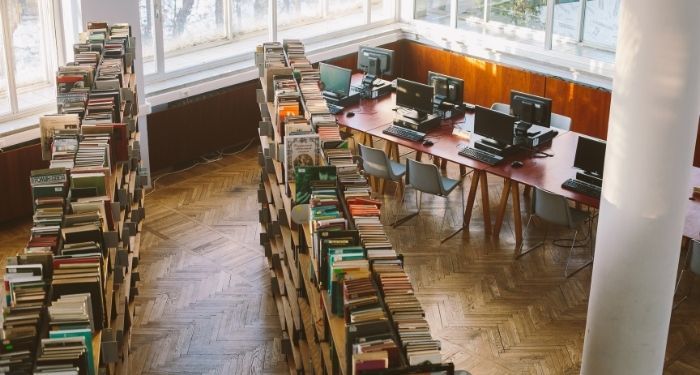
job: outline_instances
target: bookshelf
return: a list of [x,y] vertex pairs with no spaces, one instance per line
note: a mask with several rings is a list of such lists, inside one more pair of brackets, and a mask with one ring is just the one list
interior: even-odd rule
[[[101,22],[91,22],[75,45],[76,61],[57,71],[58,114],[41,117],[42,151],[51,168],[32,171],[31,183],[35,211],[34,222],[27,247],[8,259],[6,268],[18,264],[31,268],[41,264],[40,282],[43,299],[33,306],[25,305],[14,297],[15,288],[23,287],[21,280],[5,276],[5,320],[2,327],[7,342],[21,344],[15,347],[5,346],[0,355],[4,359],[19,355],[23,362],[8,366],[18,373],[35,373],[48,363],[44,346],[49,335],[68,334],[67,328],[87,330],[90,340],[80,340],[88,350],[72,359],[52,360],[51,364],[61,365],[67,372],[76,371],[92,374],[128,374],[131,326],[134,316],[134,296],[138,294],[140,233],[145,213],[143,204],[145,177],[141,168],[137,91],[133,62],[135,43],[128,24],[107,25]],[[68,309],[89,310],[90,314],[78,319],[75,314],[70,324],[56,320],[51,309],[63,299],[72,297],[81,292],[93,305],[67,302]],[[36,313],[37,319],[27,323],[24,328],[37,327],[32,337],[14,337],[14,327],[7,326],[8,318],[20,316],[27,312]],[[87,282],[88,276],[70,265],[78,264],[95,265],[97,272],[91,282]],[[77,282],[63,292],[58,289],[62,282]],[[99,287],[88,292],[78,287],[82,284]],[[77,186],[80,178],[92,178],[86,185]],[[68,232],[81,234],[75,241],[69,238]],[[101,321],[96,314],[95,306],[99,306]],[[95,366],[89,369],[85,364],[90,362]],[[52,189],[52,195],[41,195]],[[97,229],[88,233],[87,227]]]
[[[282,347],[292,374],[352,374],[355,355],[352,351],[355,341],[348,339],[359,325],[346,323],[346,316],[358,310],[347,310],[344,317],[333,311],[333,300],[329,293],[330,285],[322,285],[319,280],[321,273],[317,251],[318,238],[324,230],[311,214],[310,220],[299,224],[292,222],[292,210],[297,205],[295,201],[298,185],[285,177],[285,143],[276,102],[279,90],[275,91],[274,100],[270,92],[270,66],[265,55],[267,43],[257,49],[255,58],[260,70],[261,89],[256,93],[261,114],[259,161],[262,170],[258,193],[260,226],[260,242],[269,261],[272,293],[278,311],[283,332]],[[350,213],[357,208],[356,202],[350,202],[351,196],[356,193],[349,181],[353,178],[360,180],[360,190],[369,188],[367,180],[358,173],[356,165],[342,167],[352,176],[337,177],[340,185],[335,188],[339,198],[339,206],[348,229],[355,230],[355,223],[363,223],[361,215],[353,218]],[[455,373],[452,363],[443,363],[438,349],[439,362],[425,365],[410,365],[405,345],[396,349],[397,357],[388,369],[362,372],[368,374],[392,373],[403,374],[422,372]],[[310,122],[314,122],[314,112],[324,117],[327,107],[319,110],[313,90],[309,91],[309,83],[295,75],[294,85],[286,82],[287,88],[303,93],[299,98],[300,111]],[[320,125],[315,126],[317,132],[331,133],[331,137],[322,139],[322,159],[319,165],[336,165],[330,154],[339,152],[346,157],[351,155],[344,142],[334,138],[337,127],[334,116],[328,128],[322,130]],[[297,41],[285,41],[283,57],[279,57],[274,67],[281,75],[290,72],[280,67],[293,65],[293,61],[302,62],[304,72],[313,75],[313,68],[303,63],[303,45]],[[373,270],[369,279],[380,302],[378,306],[382,314],[392,314],[382,298],[380,279],[382,259],[376,258],[371,261]],[[391,316],[386,322],[391,342],[399,345],[408,338],[402,337]],[[403,263],[386,240],[386,245],[395,257],[389,260],[395,266]],[[376,221],[383,232],[378,215],[378,206],[374,207],[377,211]],[[372,246],[366,232],[367,237],[366,252]],[[401,265],[399,272],[404,275]]]

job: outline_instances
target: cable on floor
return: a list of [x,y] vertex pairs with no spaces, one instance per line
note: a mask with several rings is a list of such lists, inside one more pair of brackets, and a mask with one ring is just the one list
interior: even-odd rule
[[200,156],[199,159],[204,161],[200,161],[188,167],[178,170],[162,174],[153,179],[152,184],[152,188],[145,196],[149,195],[156,191],[156,185],[157,181],[166,176],[170,175],[177,174],[190,170],[197,166],[209,164],[215,162],[222,160],[226,156],[231,156],[239,154],[247,150],[257,138],[252,138],[242,149],[229,153],[223,152],[228,148],[235,147],[237,146],[227,146],[214,152],[217,153],[215,157],[211,159],[206,157],[207,154]]

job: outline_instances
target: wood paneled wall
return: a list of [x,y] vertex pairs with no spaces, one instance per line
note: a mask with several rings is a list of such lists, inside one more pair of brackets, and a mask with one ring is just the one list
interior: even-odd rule
[[29,180],[31,171],[35,169],[48,168],[48,162],[42,160],[41,155],[41,148],[38,143],[11,150],[0,153],[0,222],[4,222],[31,216],[32,212],[32,198],[30,184]]
[[223,89],[203,97],[172,105],[166,110],[150,114],[148,118],[149,149],[151,170],[155,172],[169,168],[176,168],[205,154],[227,147],[243,143],[257,136],[257,129],[260,116],[256,101],[256,91],[260,83],[256,80]]

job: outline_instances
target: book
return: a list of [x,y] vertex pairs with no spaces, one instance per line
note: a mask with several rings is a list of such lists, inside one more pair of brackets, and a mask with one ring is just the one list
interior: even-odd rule
[[317,134],[305,134],[303,135],[291,135],[285,138],[285,153],[284,158],[285,180],[288,182],[294,179],[294,167],[314,166],[319,165],[321,152],[319,138]]

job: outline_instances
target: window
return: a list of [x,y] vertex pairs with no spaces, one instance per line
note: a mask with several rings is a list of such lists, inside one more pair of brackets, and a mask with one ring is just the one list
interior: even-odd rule
[[[617,35],[618,13],[621,0],[456,0],[456,10],[451,9],[452,0],[414,0],[414,19],[449,26],[454,12],[458,28],[516,41],[534,46],[541,46],[547,49],[554,49],[568,53],[575,53],[592,58],[612,62],[615,56],[609,52],[614,51]],[[548,14],[548,4],[553,7],[551,15]]]
[[592,0],[586,1],[585,10],[585,19],[584,26],[583,41],[611,49],[615,48],[617,36],[618,16],[620,0]]
[[[314,38],[331,38],[329,32],[349,30],[380,21],[389,22],[395,19],[395,0],[275,0],[276,17],[270,18],[269,0],[139,0],[140,21],[144,70],[148,82],[164,80],[175,75],[202,69],[223,67],[228,63],[248,58],[255,45],[270,39],[270,34],[276,35],[278,41],[287,38],[303,39]],[[273,18],[277,21],[274,25],[269,24]]]
[[53,2],[37,0],[5,0],[0,3],[0,24],[2,28],[0,52],[1,63],[0,68],[0,118],[6,119],[28,113],[55,103],[54,72],[57,65],[57,52],[53,13]]
[[451,8],[450,4],[450,0],[415,0],[414,17],[417,19],[439,24],[449,25]]
[[489,7],[489,20],[536,30],[544,30],[545,26],[546,4],[547,0],[506,0],[504,1],[492,1]]

